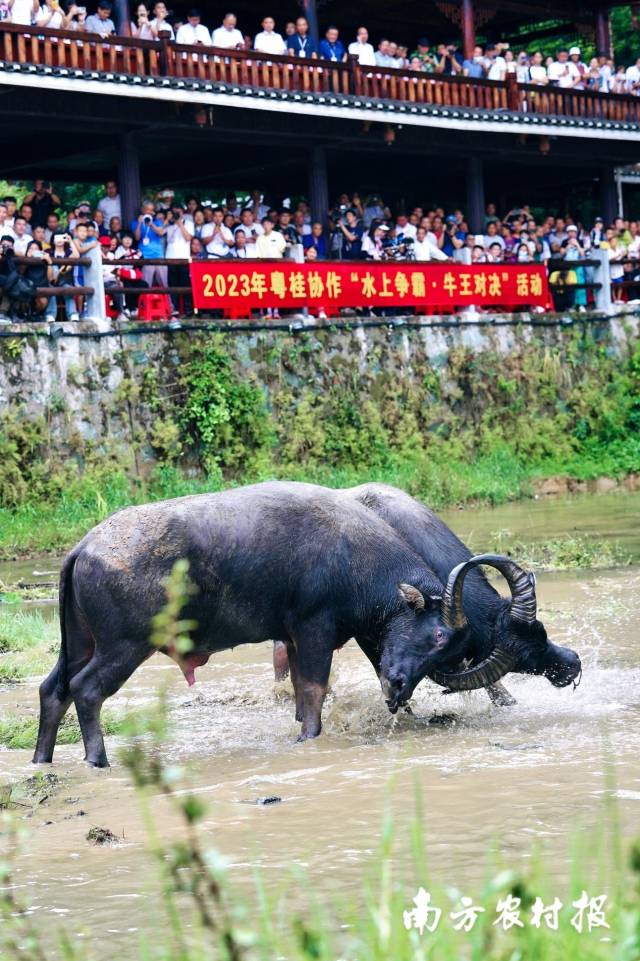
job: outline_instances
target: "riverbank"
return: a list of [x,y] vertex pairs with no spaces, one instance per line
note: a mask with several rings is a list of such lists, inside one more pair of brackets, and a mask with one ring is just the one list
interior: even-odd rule
[[[238,479],[238,483],[280,478],[344,487],[375,481],[402,487],[435,509],[500,505],[521,500],[569,494],[598,494],[639,490],[640,443],[634,438],[611,449],[577,455],[569,461],[527,464],[505,446],[490,455],[471,462],[440,463],[424,455],[417,459],[400,460],[386,469],[307,470],[290,464],[287,470],[257,473]],[[229,485],[219,477],[199,478],[187,477],[173,466],[155,470],[146,482],[137,481],[118,469],[88,471],[55,497],[28,500],[11,508],[0,508],[0,561],[62,553],[71,547],[91,528],[113,512],[130,504],[220,490]],[[610,472],[605,476],[599,474],[604,465]]]
[[541,493],[607,488],[622,482],[635,486],[640,476],[640,346],[637,316],[566,326],[533,321],[504,327],[462,325],[441,329],[369,328],[193,334],[124,335],[116,342],[62,339],[58,342],[5,340],[0,346],[0,558],[64,550],[104,516],[128,504],[275,478],[301,480],[341,487],[376,480],[400,486],[436,509],[471,504],[500,504]]

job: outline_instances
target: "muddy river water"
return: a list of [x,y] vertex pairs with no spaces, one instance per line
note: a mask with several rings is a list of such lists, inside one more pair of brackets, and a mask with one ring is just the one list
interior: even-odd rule
[[[172,735],[163,752],[166,760],[185,767],[187,782],[209,802],[203,829],[206,842],[227,856],[232,883],[251,892],[256,867],[268,889],[279,890],[291,876],[292,865],[304,865],[317,891],[354,893],[379,846],[384,812],[390,806],[396,825],[396,873],[412,878],[409,836],[417,784],[423,795],[430,871],[443,882],[472,889],[485,875],[487,850],[495,841],[506,863],[518,871],[529,857],[533,840],[542,844],[549,869],[562,882],[568,873],[569,840],[577,832],[592,838],[611,815],[605,801],[612,793],[625,836],[638,834],[640,807],[640,495],[620,494],[560,501],[529,502],[489,511],[465,510],[446,515],[449,523],[478,550],[488,543],[492,532],[506,529],[527,542],[577,531],[617,541],[634,558],[632,566],[609,571],[548,574],[539,576],[540,613],[553,639],[580,651],[585,674],[578,690],[554,690],[545,679],[510,676],[506,684],[519,702],[512,709],[493,708],[483,693],[442,697],[439,688],[423,683],[413,699],[415,717],[387,715],[373,670],[353,643],[337,654],[322,738],[294,747],[297,730],[290,699],[274,694],[268,645],[238,649],[213,658],[189,690],[177,668],[159,654],[137,672],[115,699],[114,708],[136,707],[154,697],[159,687],[168,684]],[[62,791],[27,822],[29,832],[14,877],[43,929],[65,923],[73,937],[90,939],[97,957],[136,957],[138,935],[162,916],[145,846],[146,836],[135,795],[117,758],[117,738],[106,742],[113,766],[108,772],[85,769],[80,745],[57,748],[53,770],[66,780]],[[0,689],[0,715],[36,711],[37,681]],[[0,780],[32,774],[27,751],[0,752]],[[95,848],[86,843],[86,832],[93,825],[109,828],[124,839],[117,847]],[[152,803],[160,834],[166,837],[175,831],[175,818],[160,797]],[[426,718],[444,711],[456,714],[454,727],[428,726]],[[13,575],[52,568],[48,559],[14,566]],[[251,802],[268,795],[280,796],[282,803],[266,807]]]

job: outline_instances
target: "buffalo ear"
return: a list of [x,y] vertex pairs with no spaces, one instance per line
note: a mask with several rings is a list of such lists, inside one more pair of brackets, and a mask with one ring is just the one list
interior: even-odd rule
[[415,586],[402,583],[399,586],[400,593],[408,604],[411,607],[415,610],[424,610],[425,606],[425,600],[423,595]]

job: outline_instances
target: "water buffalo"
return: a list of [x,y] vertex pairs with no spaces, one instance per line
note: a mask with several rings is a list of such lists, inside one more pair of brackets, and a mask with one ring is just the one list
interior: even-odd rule
[[[510,672],[543,675],[556,686],[563,687],[574,681],[581,674],[581,662],[576,652],[549,642],[544,626],[537,619],[537,606],[534,574],[525,571],[510,558],[491,554],[473,556],[461,540],[430,510],[402,490],[382,484],[366,484],[340,492],[344,500],[365,506],[388,524],[429,566],[446,585],[442,609],[447,625],[461,632],[470,627],[466,634],[457,634],[468,639],[468,647],[460,658],[460,644],[451,645],[442,652],[440,669],[427,669],[424,674],[451,691],[467,691],[485,688],[493,701],[501,705],[516,703],[498,679]],[[490,565],[504,575],[511,592],[511,600],[506,600],[490,585],[479,565]],[[274,646],[274,667],[276,679],[284,677],[287,671],[286,648],[277,641]],[[410,664],[403,667],[408,680],[405,691],[412,691],[422,678],[411,672]],[[458,670],[461,659],[469,666]],[[444,670],[441,664],[446,657],[448,662]]]
[[[430,510],[402,490],[381,484],[366,484],[343,492],[346,499],[364,505],[395,530],[446,584],[443,611],[448,626],[459,631],[470,625],[469,646],[464,659],[472,659],[471,667],[457,671],[451,659],[448,671],[439,670],[426,672],[434,681],[452,691],[467,691],[486,687],[496,701],[506,701],[510,696],[497,682],[496,674],[512,672],[545,676],[554,686],[563,687],[580,678],[581,660],[573,650],[551,643],[542,623],[538,620],[535,577],[507,557],[490,554],[474,557],[461,540]],[[491,565],[505,577],[511,592],[511,600],[506,600],[492,587],[479,566]]]
[[456,629],[454,611],[441,610],[442,584],[418,554],[370,508],[337,492],[305,484],[273,482],[219,493],[186,497],[123,509],[92,529],[64,560],[60,581],[61,652],[56,666],[40,687],[40,723],[34,762],[51,762],[59,723],[74,700],[89,764],[108,765],[100,723],[101,706],[155,650],[149,640],[151,620],[165,603],[164,581],[177,559],[186,558],[195,594],[188,599],[182,616],[195,621],[193,650],[185,656],[167,648],[163,651],[178,662],[190,684],[196,670],[214,652],[275,637],[285,639],[296,696],[296,718],[303,723],[299,740],[317,736],[321,729],[321,712],[334,650],[353,636],[376,669],[391,709],[396,711],[413,689],[413,680],[449,662],[448,648],[466,648],[468,628]]

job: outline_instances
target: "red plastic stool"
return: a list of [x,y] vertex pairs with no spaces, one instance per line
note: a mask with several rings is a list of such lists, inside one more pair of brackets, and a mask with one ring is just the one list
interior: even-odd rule
[[108,292],[105,292],[105,313],[108,318],[114,319],[119,316],[119,310],[115,306],[112,299]]
[[142,321],[166,320],[171,317],[171,303],[168,295],[152,293],[140,294],[138,302],[138,319]]

